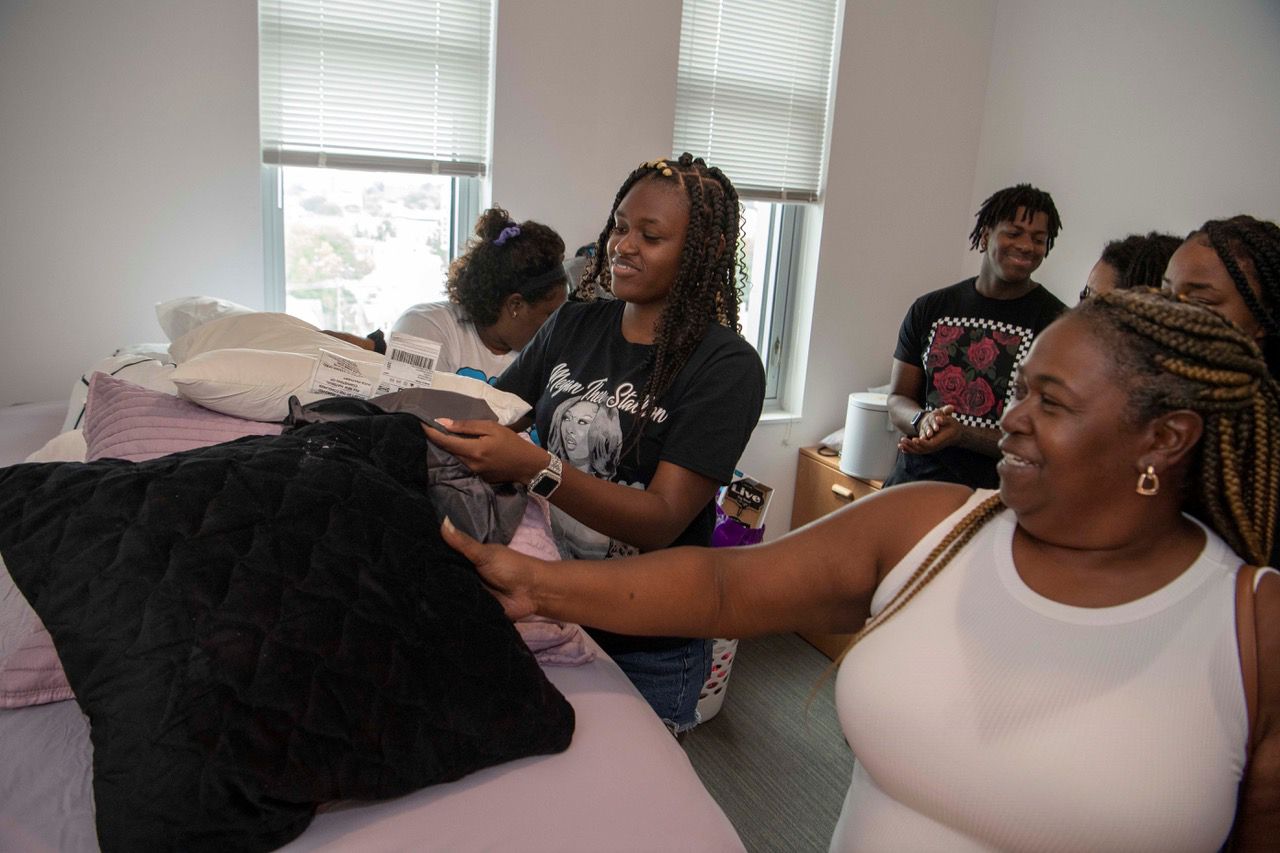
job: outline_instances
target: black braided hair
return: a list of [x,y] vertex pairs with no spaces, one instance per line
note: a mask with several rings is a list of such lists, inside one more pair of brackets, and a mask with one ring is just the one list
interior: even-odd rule
[[970,235],[970,247],[975,250],[979,249],[984,232],[995,228],[1000,222],[1016,220],[1019,208],[1023,208],[1023,218],[1028,221],[1037,213],[1044,212],[1048,219],[1048,235],[1046,245],[1046,256],[1052,248],[1062,226],[1062,222],[1051,195],[1027,183],[1023,183],[997,191],[984,201],[975,215],[976,223]]
[[[519,292],[527,302],[536,303],[551,297],[558,288],[562,294],[567,276],[552,279],[530,290],[521,289],[522,283],[549,274],[563,265],[565,247],[562,239],[551,227],[532,221],[514,223],[506,210],[495,207],[483,212],[475,224],[475,234],[463,254],[450,265],[447,281],[448,298],[462,308],[468,318],[479,328],[491,326],[499,319],[504,300],[513,293]],[[497,244],[503,231],[513,226],[519,230]]]
[[[1280,227],[1276,223],[1257,219],[1247,215],[1239,215],[1225,220],[1210,220],[1187,239],[1199,239],[1212,247],[1221,260],[1249,311],[1265,332],[1263,350],[1273,377],[1280,368]],[[1261,292],[1261,299],[1250,285],[1250,275],[1255,278]]]
[[738,195],[728,177],[719,168],[707,165],[703,159],[684,152],[679,158],[650,161],[633,170],[618,190],[609,215],[578,286],[578,299],[591,300],[596,289],[612,294],[607,242],[616,225],[616,210],[629,191],[640,181],[660,181],[681,189],[688,197],[690,214],[678,270],[656,328],[654,346],[649,355],[648,378],[641,393],[641,410],[629,434],[628,445],[638,440],[651,416],[651,407],[659,401],[712,325],[721,325],[739,331],[739,308],[746,271],[742,220]]
[[1172,255],[1183,242],[1177,236],[1153,231],[1145,235],[1135,234],[1110,242],[1104,247],[1100,260],[1114,268],[1117,273],[1117,287],[1121,289],[1146,288],[1161,288],[1165,270]]

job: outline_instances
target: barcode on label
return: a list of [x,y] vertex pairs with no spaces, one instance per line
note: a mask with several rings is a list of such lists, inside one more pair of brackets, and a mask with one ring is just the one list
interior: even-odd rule
[[404,363],[420,369],[426,369],[434,371],[435,359],[431,357],[396,349],[392,349],[389,356],[390,360]]

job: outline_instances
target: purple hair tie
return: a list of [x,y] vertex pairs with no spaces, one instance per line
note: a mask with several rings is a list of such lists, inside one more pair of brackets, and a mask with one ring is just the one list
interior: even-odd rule
[[491,242],[496,246],[503,246],[510,238],[518,236],[521,232],[519,225],[513,224],[504,228],[497,237]]

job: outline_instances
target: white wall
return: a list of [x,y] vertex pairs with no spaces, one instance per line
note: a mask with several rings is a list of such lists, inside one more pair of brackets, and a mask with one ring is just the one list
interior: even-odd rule
[[1038,278],[1071,305],[1105,242],[1138,231],[1163,230],[1182,236],[1208,219],[1245,213],[1280,221],[1280,4],[1271,0],[1073,0],[1001,0],[998,8],[977,173],[972,199],[974,209],[992,189],[1027,180],[1053,193],[1065,227]]
[[260,308],[263,300],[257,128],[257,4],[216,0],[4,0],[0,9],[0,299],[0,405],[62,397],[85,368],[123,343],[164,339],[151,308],[155,302],[179,295],[210,293]]
[[639,163],[670,154],[673,129],[681,8],[681,0],[651,0],[632,4],[594,0],[509,0],[499,3],[492,182],[492,199],[519,219],[539,220],[559,230],[569,252],[598,238],[619,185]]

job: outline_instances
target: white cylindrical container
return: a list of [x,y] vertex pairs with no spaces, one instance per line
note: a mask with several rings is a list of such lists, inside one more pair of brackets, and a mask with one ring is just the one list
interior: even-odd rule
[[887,410],[887,394],[860,391],[849,395],[846,421],[839,466],[841,471],[852,476],[870,480],[883,480],[891,473],[896,457],[899,434],[890,421]]

